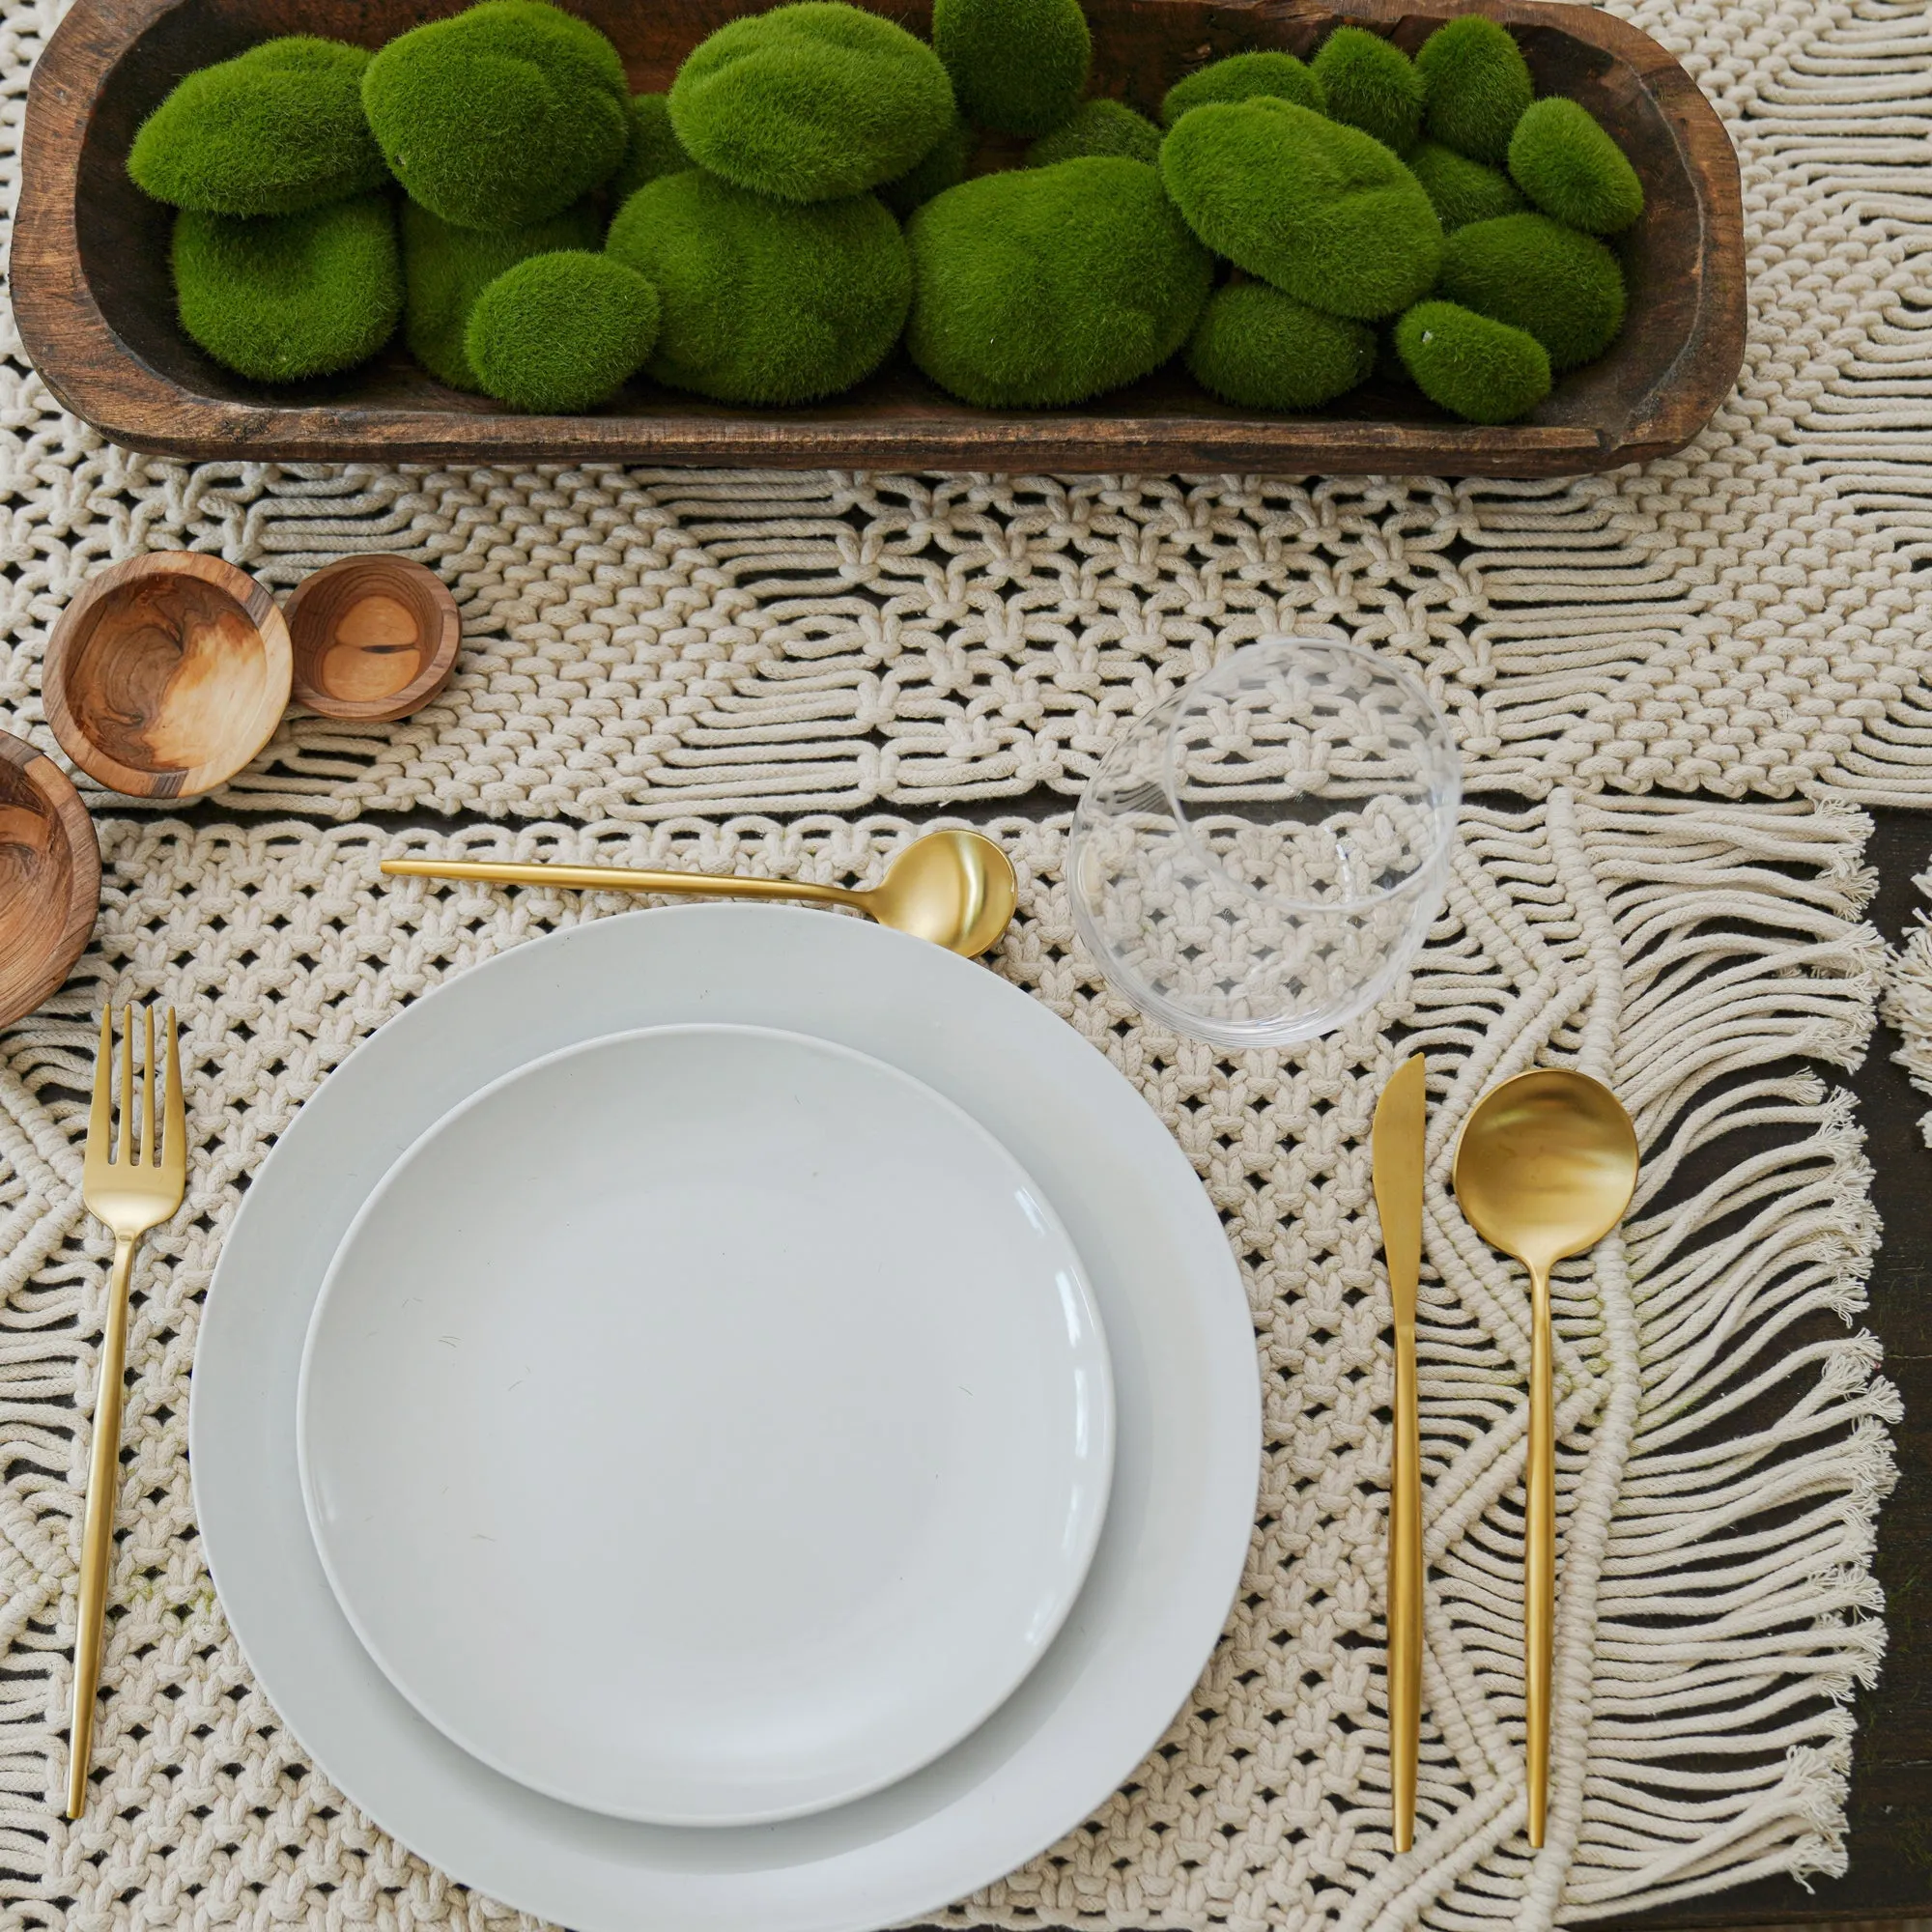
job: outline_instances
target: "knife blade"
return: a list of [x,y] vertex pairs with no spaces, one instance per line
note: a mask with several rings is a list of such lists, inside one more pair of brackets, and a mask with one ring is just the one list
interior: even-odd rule
[[1372,1132],[1372,1174],[1394,1312],[1394,1387],[1387,1576],[1387,1671],[1394,1844],[1400,1854],[1412,1845],[1419,1735],[1422,1614],[1421,1503],[1415,1366],[1415,1311],[1421,1249],[1426,1114],[1425,1057],[1417,1053],[1389,1079],[1377,1106]]

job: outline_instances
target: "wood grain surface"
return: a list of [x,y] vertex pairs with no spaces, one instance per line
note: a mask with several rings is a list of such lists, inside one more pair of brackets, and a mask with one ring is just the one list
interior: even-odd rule
[[435,573],[407,556],[380,554],[345,557],[302,580],[283,606],[294,655],[293,695],[297,702],[321,715],[348,721],[388,721],[410,715],[440,691],[452,674],[461,637],[460,617],[453,597]]
[[[1216,57],[1257,45],[1309,52],[1341,17],[1362,21],[1413,50],[1445,16],[1480,11],[1516,31],[1540,88],[1583,101],[1626,146],[1646,186],[1647,213],[1620,244],[1632,292],[1630,327],[1604,359],[1566,378],[1527,422],[1495,429],[1456,423],[1405,385],[1374,382],[1322,416],[1263,416],[1216,402],[1175,367],[1088,405],[1054,412],[981,412],[949,399],[898,357],[854,391],[822,405],[787,411],[742,411],[636,384],[601,414],[531,417],[443,388],[395,348],[357,372],[284,388],[267,388],[225,372],[189,344],[177,326],[167,266],[168,214],[133,188],[123,164],[137,125],[185,73],[274,35],[322,29],[373,45],[455,7],[413,0],[361,0],[322,19],[309,0],[74,0],[32,76],[23,137],[23,184],[12,257],[13,296],[28,355],[60,401],[120,443],[179,455],[419,461],[625,460],[781,467],[938,468],[972,470],[1559,475],[1598,470],[1677,450],[1695,435],[1736,382],[1746,336],[1745,263],[1737,160],[1717,114],[1672,57],[1640,31],[1598,10],[1545,0],[1088,0],[1095,40],[1094,91],[1151,110],[1170,82]],[[634,88],[664,88],[685,53],[744,0],[580,0],[624,54]],[[894,8],[916,31],[928,26],[926,0]]]
[[248,574],[212,554],[162,551],[129,558],[92,577],[62,615],[48,642],[43,676],[43,703],[49,726],[72,761],[107,787],[133,797],[190,798],[213,788],[251,760],[272,734],[291,695],[292,655],[287,625],[271,595]]
[[61,985],[92,934],[99,897],[99,857],[94,826],[71,781],[53,760],[23,740],[0,730],[0,1026],[33,1013]]

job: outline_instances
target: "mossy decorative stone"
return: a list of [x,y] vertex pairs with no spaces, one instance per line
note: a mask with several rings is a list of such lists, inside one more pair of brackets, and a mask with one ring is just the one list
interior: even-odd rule
[[1625,317],[1626,296],[1620,266],[1605,243],[1534,213],[1521,213],[1459,228],[1445,242],[1437,289],[1447,299],[1531,333],[1544,347],[1554,369],[1561,371],[1594,359],[1615,339]]
[[956,114],[947,130],[922,159],[906,172],[880,185],[876,191],[882,203],[902,219],[930,198],[963,180],[976,139],[972,126]]
[[638,188],[663,175],[687,169],[696,164],[678,140],[669,119],[668,98],[665,94],[642,94],[633,97],[631,135],[625,157],[606,187],[613,211]]
[[170,258],[182,328],[214,359],[245,377],[266,383],[287,383],[344,370],[374,356],[392,335],[403,307],[403,287],[394,218],[386,194],[355,198],[289,215],[241,218],[183,210],[176,216]]
[[608,40],[586,23],[540,0],[486,0],[463,13],[417,27],[390,42],[372,58],[363,77],[362,97],[369,123],[390,167],[412,198],[451,224],[484,230],[516,228],[555,215],[610,177],[623,161],[631,140],[632,111],[622,62]]
[[1413,62],[1390,42],[1365,29],[1344,24],[1331,32],[1312,62],[1312,71],[1321,87],[1329,117],[1369,133],[1400,156],[1414,146],[1420,135],[1425,104],[1425,80]]
[[270,40],[231,60],[191,72],[176,86],[141,126],[128,155],[128,171],[138,186],[157,200],[201,212],[240,216],[291,213],[373,190],[387,184],[388,169],[366,122],[361,100],[361,78],[370,57],[365,49],[324,39],[297,36]]
[[1616,234],[1635,221],[1644,207],[1640,181],[1627,156],[1590,113],[1575,100],[1554,97],[1536,102],[1519,121],[1508,150],[1509,170],[1520,188],[1542,212],[1573,228],[1599,235]]
[[1243,100],[1260,95],[1282,99],[1318,112],[1326,112],[1326,98],[1321,82],[1301,60],[1284,52],[1265,50],[1236,54],[1213,63],[1183,77],[1168,90],[1160,107],[1162,124],[1170,128],[1190,108],[1211,102]]
[[1419,388],[1441,407],[1468,420],[1489,425],[1512,422],[1527,414],[1548,395],[1552,382],[1548,359],[1538,340],[1524,332],[1446,300],[1430,300],[1417,304],[1402,317],[1395,329],[1396,350]]
[[471,392],[483,387],[465,349],[465,332],[471,307],[482,290],[507,270],[530,256],[570,249],[597,249],[601,244],[605,223],[596,207],[588,200],[549,220],[514,230],[486,232],[454,228],[412,202],[404,201],[401,213],[402,255],[406,294],[404,324],[406,345],[422,365],[447,385]]
[[933,0],[932,42],[951,77],[960,109],[978,127],[1035,138],[1049,133],[1071,116],[1086,89],[1091,64],[1091,35],[1078,0]]
[[1532,77],[1519,44],[1505,27],[1484,15],[1469,14],[1448,21],[1428,38],[1414,59],[1427,86],[1426,131],[1431,139],[1473,159],[1499,166],[1505,162],[1513,130],[1535,98]]
[[1497,169],[1472,159],[1436,141],[1425,140],[1406,157],[1406,164],[1428,195],[1446,233],[1466,224],[1524,210],[1528,204],[1509,177]]
[[947,132],[955,108],[946,70],[932,49],[892,21],[838,0],[807,0],[730,21],[705,39],[685,60],[668,94],[669,112],[678,139],[696,163],[741,187],[792,202],[807,203],[857,194],[905,173],[920,161]]
[[1305,411],[1329,403],[1364,382],[1375,367],[1378,345],[1376,330],[1366,325],[1315,310],[1264,283],[1249,281],[1224,286],[1211,297],[1186,351],[1187,367],[1205,388],[1240,407],[1272,411]]
[[990,408],[1049,408],[1078,402],[1141,378],[1170,358],[1186,342],[1209,291],[1212,263],[1163,194],[1159,172],[1145,163],[1121,157],[1088,156],[1047,167],[989,174],[954,187],[919,210],[909,224],[915,289],[906,343],[914,362],[933,381],[969,403]]
[[582,250],[534,254],[507,270],[485,288],[472,305],[466,331],[466,353],[484,391],[500,401],[532,412],[576,412],[609,400],[646,361],[659,332],[660,302],[652,283],[606,254]]
[[1417,179],[1376,138],[1276,98],[1257,98],[1236,103],[1210,103],[1183,114],[1162,145],[1160,169],[1169,192],[1199,239],[1237,266],[1312,306],[1363,321],[1396,314],[1430,290],[1443,248],[1440,222]]
[[905,236],[877,197],[869,194],[798,207],[772,201],[695,170],[662,177],[632,195],[611,224],[606,250],[656,285],[662,305],[662,329],[647,371],[658,382],[727,402],[764,406],[810,402],[851,387],[885,360],[905,321],[912,281]]
[[1160,128],[1122,102],[1100,98],[1084,103],[1065,124],[1033,144],[1028,150],[1024,160],[1032,168],[1088,156],[1109,156],[1156,163],[1163,136]]

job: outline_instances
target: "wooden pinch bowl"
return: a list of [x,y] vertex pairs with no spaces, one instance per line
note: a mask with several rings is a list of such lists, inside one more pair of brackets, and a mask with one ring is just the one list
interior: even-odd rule
[[270,738],[291,696],[292,655],[288,627],[271,594],[249,575],[214,555],[162,551],[124,560],[94,577],[64,612],[47,645],[43,697],[49,725],[72,761],[105,786],[134,797],[187,798],[207,792],[245,766]]
[[436,574],[412,559],[389,554],[345,557],[302,580],[283,607],[294,652],[293,697],[310,711],[334,719],[362,722],[395,720],[413,712],[437,695],[451,677],[461,639],[460,617],[452,595]]
[[91,819],[71,780],[49,757],[19,738],[0,730],[0,1026],[34,1012],[64,981],[88,941],[95,923],[99,895],[99,851]]

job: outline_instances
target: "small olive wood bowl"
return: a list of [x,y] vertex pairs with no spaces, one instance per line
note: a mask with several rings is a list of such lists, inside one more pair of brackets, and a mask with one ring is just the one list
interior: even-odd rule
[[213,554],[163,551],[127,559],[93,577],[65,611],[49,641],[43,674],[43,701],[48,724],[72,761],[106,787],[135,797],[188,798],[213,789],[248,763],[270,738],[291,696],[292,654],[287,625],[271,594],[249,575]]
[[50,758],[17,737],[0,730],[0,1025],[7,1025],[36,1010],[64,981],[92,934],[98,910],[100,872],[98,843],[91,819],[71,781]]
[[[1416,473],[1538,477],[1602,470],[1679,450],[1696,435],[1733,386],[1745,354],[1746,278],[1739,166],[1721,123],[1693,81],[1658,43],[1608,13],[1556,0],[1084,0],[1094,43],[1093,90],[1151,111],[1173,80],[1219,56],[1258,46],[1307,54],[1340,19],[1357,20],[1413,51],[1444,17],[1482,12],[1515,32],[1541,91],[1578,99],[1620,141],[1643,181],[1647,212],[1619,244],[1631,291],[1630,325],[1605,358],[1566,377],[1527,421],[1497,428],[1455,422],[1406,385],[1376,380],[1321,415],[1268,416],[1217,402],[1173,365],[1129,387],[1074,408],[1032,412],[975,410],[941,393],[899,355],[851,393],[790,412],[735,409],[638,383],[595,415],[532,417],[444,388],[395,347],[361,370],[290,388],[264,388],[218,368],[183,336],[176,320],[168,274],[169,216],[131,186],[124,163],[137,126],[183,74],[275,35],[322,31],[374,46],[424,19],[457,11],[460,0],[363,0],[330,9],[311,0],[73,0],[31,77],[22,144],[23,182],[12,253],[12,294],[28,355],[60,401],[119,443],[191,457],[432,463],[611,462],[988,471]],[[664,89],[688,50],[752,0],[570,0],[618,46],[635,89]],[[929,27],[929,0],[896,0],[884,10],[918,33]]]
[[419,708],[444,687],[452,673],[461,639],[460,617],[453,597],[436,574],[411,558],[382,554],[345,557],[304,579],[282,607],[294,652],[293,696],[297,702],[321,715],[345,721],[371,722],[400,719]]

